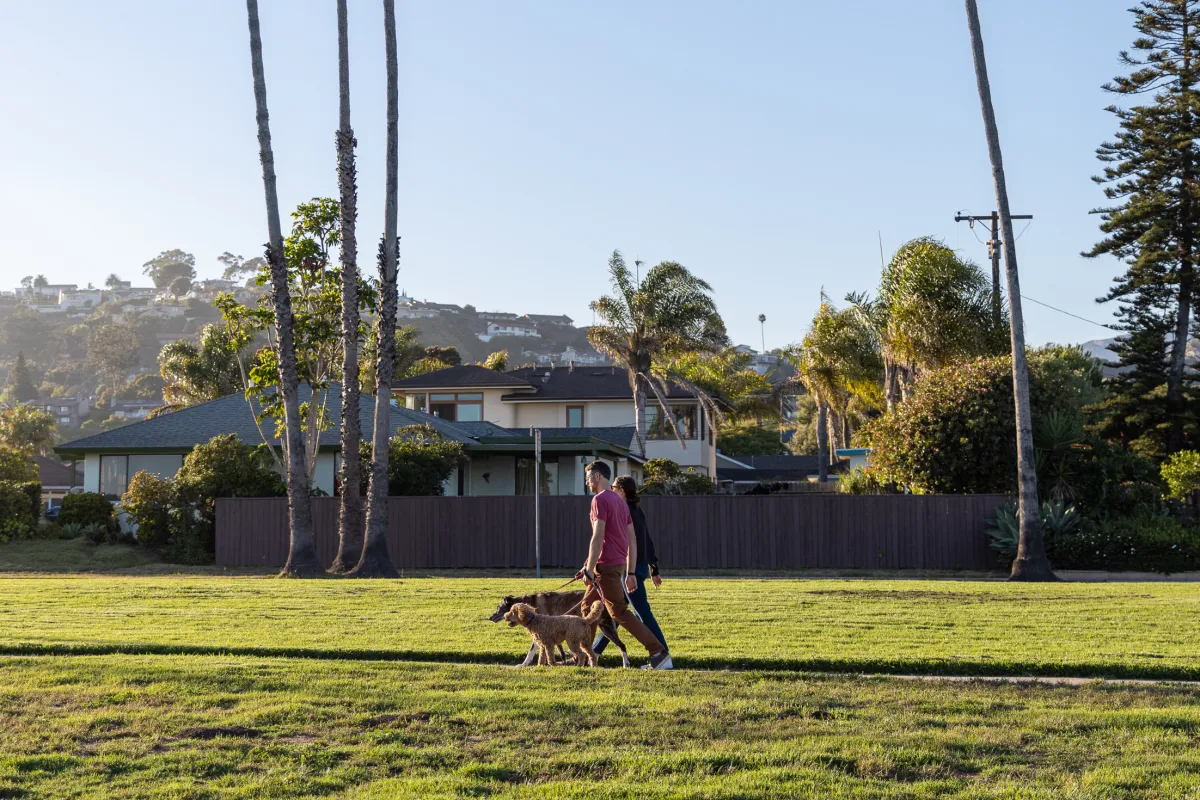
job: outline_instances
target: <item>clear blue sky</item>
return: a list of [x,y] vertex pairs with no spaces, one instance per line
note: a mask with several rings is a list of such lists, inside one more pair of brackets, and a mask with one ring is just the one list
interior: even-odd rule
[[[399,0],[401,285],[417,298],[533,313],[568,313],[580,323],[591,322],[588,302],[606,290],[605,262],[613,247],[643,261],[678,260],[711,282],[733,339],[759,346],[758,313],[765,313],[768,348],[801,338],[823,288],[837,300],[850,290],[875,290],[880,266],[878,231],[888,255],[906,239],[931,233],[984,264],[986,248],[952,218],[957,209],[986,214],[994,203],[962,3],[957,0],[864,0],[858,3],[614,0],[603,2]],[[158,251],[178,247],[196,254],[201,277],[216,275],[221,251],[257,256],[266,238],[244,4],[235,0],[114,0],[103,2],[0,3],[0,213],[7,232],[0,281],[7,289],[28,273],[98,286],[110,271],[132,279]],[[1116,130],[1100,85],[1119,72],[1116,55],[1133,40],[1127,0],[979,0],[1013,210],[1037,216],[1018,243],[1024,293],[1087,318],[1111,322],[1111,309],[1094,304],[1121,266],[1077,256],[1097,239],[1094,147]],[[334,136],[337,120],[335,1],[261,0],[265,63],[281,203],[286,211],[305,198],[336,194]],[[360,247],[371,256],[382,228],[384,71],[381,2],[350,0],[353,122],[359,140]],[[1029,341],[1079,341],[1111,335],[1102,328],[1026,304]]]

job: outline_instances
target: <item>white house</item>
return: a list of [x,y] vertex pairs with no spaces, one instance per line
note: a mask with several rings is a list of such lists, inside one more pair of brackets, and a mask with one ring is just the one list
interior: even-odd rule
[[59,291],[58,300],[58,306],[61,311],[67,311],[73,309],[93,308],[100,305],[103,299],[103,291],[98,289],[64,290]]
[[[632,436],[634,422],[634,406],[626,370],[615,367],[529,367],[502,373],[473,365],[463,365],[397,381],[391,387],[407,408],[428,412],[445,421],[487,422],[508,429],[555,428],[580,429],[622,429]],[[638,451],[636,439],[632,447],[643,458],[668,458],[710,476],[716,476],[716,452],[713,433],[695,397],[682,387],[670,386],[666,410],[651,395],[646,410],[648,436],[644,453]],[[680,441],[666,415],[673,417],[682,437]]]
[[532,325],[513,321],[489,322],[485,333],[477,334],[480,340],[486,342],[498,336],[531,337],[540,337],[537,327]]

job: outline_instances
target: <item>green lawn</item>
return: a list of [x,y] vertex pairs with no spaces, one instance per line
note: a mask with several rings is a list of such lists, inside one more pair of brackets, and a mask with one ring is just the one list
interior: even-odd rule
[[205,656],[112,656],[0,658],[0,797],[213,798],[437,798],[441,797],[742,798],[1180,798],[1200,796],[1200,691],[1093,684],[1080,688],[936,683],[789,673],[515,669],[487,666]]
[[[651,598],[680,667],[1003,675],[1008,674],[1200,678],[1200,584],[1014,584],[982,581],[669,579]],[[397,582],[337,580],[291,581],[260,577],[199,576],[54,576],[0,578],[0,653],[95,652],[270,655],[512,664],[529,646],[525,632],[485,622],[501,595],[554,587],[562,579],[482,578],[412,578]],[[613,665],[617,657],[606,654],[604,663]]]

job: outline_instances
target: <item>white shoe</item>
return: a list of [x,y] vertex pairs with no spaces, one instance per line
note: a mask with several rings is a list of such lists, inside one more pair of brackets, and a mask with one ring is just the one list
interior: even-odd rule
[[673,663],[669,651],[662,651],[661,653],[650,657],[649,663],[641,667],[642,669],[653,670],[669,670],[673,669]]

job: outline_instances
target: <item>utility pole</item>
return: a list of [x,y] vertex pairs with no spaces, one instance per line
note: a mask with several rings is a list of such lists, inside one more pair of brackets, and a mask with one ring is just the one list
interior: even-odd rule
[[[988,228],[990,237],[987,243],[989,250],[992,272],[992,310],[994,319],[998,326],[1001,314],[1000,263],[1002,248],[1002,242],[999,230],[999,216],[998,211],[992,211],[988,216],[975,215],[955,215],[955,222],[967,221],[972,228],[976,221],[988,223]],[[1033,220],[1032,215],[1013,215],[1012,220]]]

